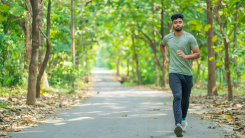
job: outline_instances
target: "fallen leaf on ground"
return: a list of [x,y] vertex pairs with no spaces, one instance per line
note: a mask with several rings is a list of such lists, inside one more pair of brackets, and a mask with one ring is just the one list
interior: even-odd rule
[[159,111],[161,109],[149,109],[147,110],[154,111]]
[[156,117],[150,117],[150,119],[159,119]]
[[211,129],[215,129],[215,127],[210,126],[207,128]]
[[3,136],[7,136],[8,133],[5,131],[3,131],[0,135]]

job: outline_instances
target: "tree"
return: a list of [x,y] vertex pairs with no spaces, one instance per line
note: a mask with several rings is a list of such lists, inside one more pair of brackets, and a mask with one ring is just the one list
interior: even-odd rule
[[[43,62],[42,61],[38,76],[37,77],[37,81],[36,94],[36,98],[40,98],[40,87],[42,76],[44,75],[46,67],[47,67],[47,65],[50,53],[51,47],[49,36],[50,36],[50,21],[51,5],[51,0],[49,0],[48,7],[47,22],[47,33],[45,37],[46,37],[47,49]],[[43,34],[42,34],[43,36],[45,35]]]
[[220,27],[220,30],[222,35],[225,48],[225,65],[226,77],[228,88],[228,99],[231,101],[235,100],[234,99],[232,87],[231,81],[230,70],[229,52],[229,42],[226,35],[224,31],[225,23],[221,19],[219,12],[220,7],[221,5],[221,1],[223,0],[218,0],[214,9],[214,12],[216,16],[216,19]]
[[132,35],[132,44],[134,52],[134,56],[136,65],[137,77],[137,85],[141,85],[141,79],[139,67],[138,62],[138,55],[136,51],[134,40],[134,38]]
[[38,65],[38,58],[39,40],[39,2],[36,0],[31,0],[31,4],[33,12],[32,23],[32,52],[30,64],[29,69],[28,89],[27,95],[27,99],[26,103],[30,105],[35,105],[36,91],[36,80]]
[[[165,8],[164,10],[164,4],[163,0],[162,0],[162,4],[161,15],[161,36],[162,40],[164,36],[164,12]],[[162,68],[162,86],[165,87],[166,87],[166,69],[163,67]],[[162,64],[163,65],[164,67],[164,64]]]
[[216,69],[215,60],[215,56],[214,49],[211,47],[215,45],[214,44],[212,40],[213,36],[213,21],[212,6],[212,1],[210,0],[206,0],[207,4],[207,25],[212,27],[207,31],[207,35],[208,53],[208,90],[207,88],[208,94],[209,96],[216,95],[216,96],[218,95],[216,85],[216,72],[215,67]]
[[[74,0],[71,0],[71,41],[72,41],[71,45],[72,57],[72,61],[74,67],[75,65],[75,32],[74,17]],[[73,78],[72,82],[73,82],[72,86],[73,84],[73,89],[75,89],[75,85],[74,80],[75,82],[74,78],[75,79],[73,75],[72,79]]]

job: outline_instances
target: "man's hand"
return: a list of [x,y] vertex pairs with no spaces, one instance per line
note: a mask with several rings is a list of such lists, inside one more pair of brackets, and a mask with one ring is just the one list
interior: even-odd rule
[[170,61],[166,58],[164,61],[164,67],[166,70],[167,66],[167,64],[166,66],[167,62],[168,62]]
[[183,58],[183,59],[187,59],[187,57],[180,49],[179,51],[178,49],[177,54]]

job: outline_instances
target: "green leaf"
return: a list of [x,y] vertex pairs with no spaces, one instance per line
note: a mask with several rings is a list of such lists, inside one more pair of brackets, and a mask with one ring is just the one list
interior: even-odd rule
[[206,37],[206,35],[202,33],[199,33],[199,35],[203,35],[201,36]]
[[9,10],[9,6],[8,6],[4,4],[0,6],[0,12],[3,12],[7,10],[8,8]]
[[122,115],[122,117],[127,117],[127,115]]
[[237,39],[240,39],[245,35],[243,34],[239,35],[237,35]]
[[216,66],[219,66],[223,64],[223,63],[224,62],[220,61],[216,63]]
[[237,2],[236,8],[239,8],[243,3],[244,5],[244,1],[242,0],[239,2]]
[[223,11],[219,11],[220,16],[224,15],[223,14]]
[[215,49],[215,46],[211,46],[211,48]]
[[0,14],[0,22],[4,21],[6,18]]
[[214,59],[214,57],[210,57],[209,59],[210,61]]
[[197,9],[200,13],[202,10],[202,8],[197,8]]
[[211,28],[211,24],[209,24],[204,27],[204,31],[206,31],[206,32]]
[[216,42],[217,40],[217,35],[215,35],[212,39],[213,42]]
[[196,26],[192,24],[190,27],[190,30],[196,30]]
[[194,24],[198,24],[196,20],[192,20],[187,23]]
[[214,51],[217,52],[221,51],[223,49],[221,48],[215,48]]
[[11,3],[10,6],[10,13],[16,16],[19,16],[23,14],[21,13],[23,13],[25,9],[19,5],[15,3]]
[[[244,24],[245,20],[245,14],[241,20],[241,22],[243,22]],[[245,2],[244,1],[244,3],[245,3]]]
[[202,29],[203,25],[201,24],[197,24],[196,26],[196,30],[199,31]]
[[230,31],[228,35],[228,38],[230,38],[230,37],[234,31],[237,26],[234,26]]

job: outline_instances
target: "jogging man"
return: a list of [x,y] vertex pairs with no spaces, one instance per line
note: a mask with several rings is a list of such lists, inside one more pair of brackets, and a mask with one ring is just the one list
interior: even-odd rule
[[173,100],[173,109],[175,121],[176,126],[174,132],[178,138],[183,136],[182,130],[186,132],[188,126],[186,118],[189,105],[189,99],[192,86],[193,88],[192,75],[192,70],[191,59],[196,59],[200,58],[200,54],[198,45],[194,36],[187,32],[182,29],[184,25],[183,21],[184,17],[182,14],[175,14],[171,16],[172,21],[172,25],[175,31],[165,36],[164,37],[160,44],[161,52],[163,56],[164,62],[164,68],[166,68],[166,63],[168,62],[167,55],[167,44],[169,49],[170,54],[169,75],[169,84],[173,94],[174,99]]

